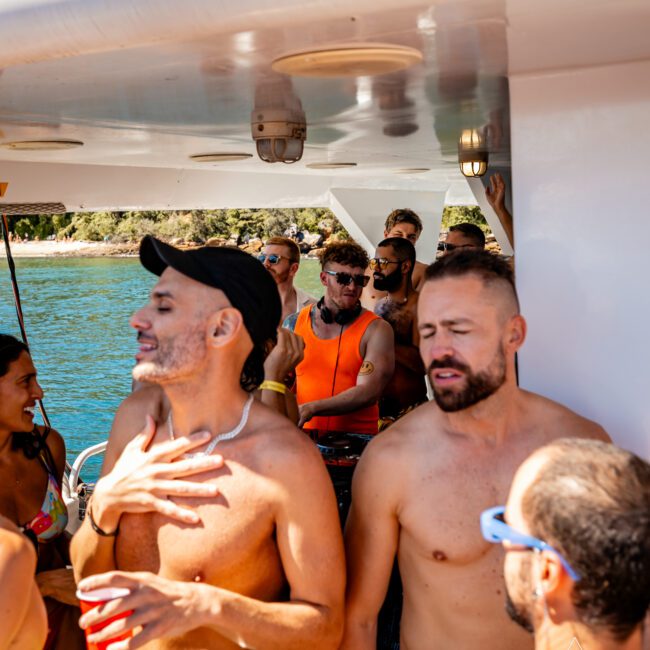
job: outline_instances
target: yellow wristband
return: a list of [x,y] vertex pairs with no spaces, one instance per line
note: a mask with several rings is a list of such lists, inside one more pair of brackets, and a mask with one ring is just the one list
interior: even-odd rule
[[287,394],[286,393],[288,389],[283,383],[275,381],[269,380],[265,380],[259,385],[260,390],[265,390],[263,389],[269,390],[283,394]]

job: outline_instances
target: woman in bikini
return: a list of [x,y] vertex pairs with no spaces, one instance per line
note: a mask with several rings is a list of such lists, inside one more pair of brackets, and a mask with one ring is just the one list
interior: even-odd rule
[[66,566],[70,564],[68,553],[68,538],[64,532],[67,524],[67,510],[61,495],[61,485],[65,463],[65,445],[59,433],[50,428],[34,424],[34,409],[43,392],[37,380],[37,373],[26,345],[9,335],[0,334],[0,514],[16,525],[33,544],[37,554],[36,581],[45,600],[48,616],[48,636],[45,649],[65,648],[71,650],[86,647],[76,625],[78,610],[72,573]]

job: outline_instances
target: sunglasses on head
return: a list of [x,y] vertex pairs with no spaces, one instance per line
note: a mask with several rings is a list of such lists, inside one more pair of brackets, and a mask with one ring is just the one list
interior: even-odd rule
[[348,286],[352,281],[358,287],[365,287],[368,283],[371,277],[361,274],[352,274],[345,272],[338,272],[326,270],[325,273],[336,278],[337,283],[344,286]]
[[450,252],[457,249],[468,248],[475,248],[475,246],[471,244],[460,245],[444,242],[439,242],[437,248],[438,251],[443,251]]
[[260,253],[257,257],[258,260],[263,263],[268,259],[268,261],[271,265],[275,265],[279,263],[283,259],[289,259],[284,256],[275,254],[268,254]]
[[369,261],[369,267],[372,271],[379,270],[384,270],[391,264],[401,264],[401,261],[395,261],[389,260],[385,258],[371,258]]
[[555,549],[542,540],[515,530],[504,521],[505,506],[497,506],[486,510],[480,515],[481,532],[485,540],[492,543],[498,543],[507,542],[513,545],[524,547],[525,549],[541,551],[549,551],[553,553],[557,556],[567,573],[574,581],[578,581],[580,578],[579,574],[573,569],[565,558]]

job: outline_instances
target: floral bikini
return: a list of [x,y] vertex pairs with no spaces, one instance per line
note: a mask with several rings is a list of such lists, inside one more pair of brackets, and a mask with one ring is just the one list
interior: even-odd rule
[[38,542],[43,543],[54,540],[64,532],[68,522],[67,509],[62,496],[61,489],[56,478],[54,462],[50,451],[45,442],[49,430],[47,430],[42,437],[42,445],[38,454],[39,459],[48,474],[48,480],[44,500],[39,512],[32,520],[21,527],[22,532],[31,538],[35,537]]

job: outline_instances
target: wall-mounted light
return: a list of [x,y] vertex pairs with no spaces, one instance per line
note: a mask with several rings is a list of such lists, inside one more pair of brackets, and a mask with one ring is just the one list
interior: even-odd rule
[[464,176],[469,177],[477,177],[482,176],[486,173],[488,166],[488,153],[484,137],[477,129],[464,129],[461,134],[458,146],[458,156],[460,169]]
[[269,109],[255,109],[251,115],[251,124],[252,136],[255,141],[258,155],[263,161],[271,163],[277,162],[294,163],[301,159],[306,137],[306,119],[303,111],[290,108],[273,108]]

